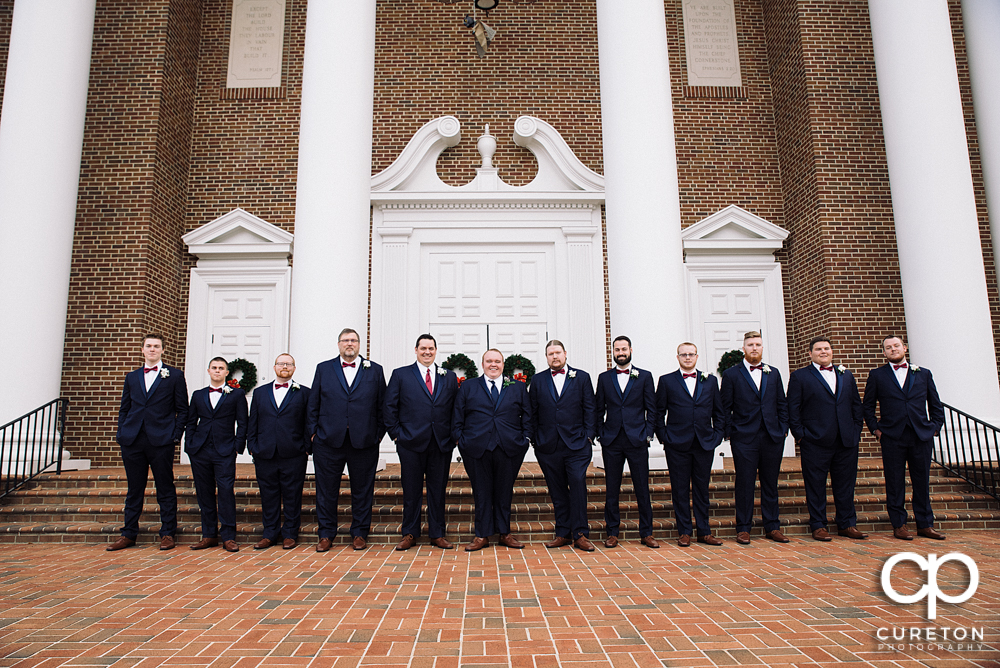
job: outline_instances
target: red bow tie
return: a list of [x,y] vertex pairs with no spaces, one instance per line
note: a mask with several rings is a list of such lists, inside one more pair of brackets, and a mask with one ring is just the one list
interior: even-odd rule
[[763,365],[761,364],[762,365],[750,366],[750,371],[757,370],[763,370]]
[[831,366],[820,366],[820,371],[833,371],[833,367]]
[[214,392],[223,393],[223,388],[219,387],[220,388],[210,387],[209,388],[209,393]]
[[342,368],[350,367],[353,368],[357,365],[356,364],[355,362],[350,363],[342,362]]
[[565,368],[557,370],[552,370],[551,373],[553,377],[560,374],[565,373]]
[[694,373],[685,373],[681,376],[685,379],[690,378],[694,378],[698,377],[696,372]]
[[290,384],[286,383],[282,383],[284,384],[275,384],[275,389],[288,388]]
[[156,366],[155,366],[151,368],[145,368],[144,366],[144,373],[153,372],[157,371],[158,367]]
[[623,369],[625,370],[620,369],[616,369],[617,373],[620,374],[628,374],[630,373],[630,369]]
[[895,370],[897,370],[901,368],[907,368],[907,364],[908,363],[904,362],[903,363],[896,365],[898,364],[893,364],[894,371]]

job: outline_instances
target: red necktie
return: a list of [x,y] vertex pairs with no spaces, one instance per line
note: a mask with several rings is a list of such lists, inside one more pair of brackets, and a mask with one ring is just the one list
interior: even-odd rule
[[426,371],[425,383],[427,387],[429,393],[433,394],[433,385],[430,373],[429,367]]
[[551,373],[553,377],[560,374],[565,373],[565,368],[557,370],[552,370]]
[[625,370],[620,369],[616,369],[617,373],[620,374],[626,374],[630,373],[630,369],[623,369]]
[[342,368],[344,368],[349,367],[354,368],[356,364],[355,362],[350,363],[342,362]]
[[281,384],[275,384],[275,389],[287,388],[289,387],[288,383],[285,383]]
[[833,367],[831,366],[820,366],[820,371],[833,371]]
[[901,368],[907,368],[907,364],[908,363],[904,362],[898,365],[894,364],[893,366],[894,370],[897,370]]
[[757,370],[763,370],[763,365],[759,365],[755,366],[750,366],[750,371]]
[[219,388],[209,387],[209,393],[214,392],[223,393],[223,388]]
[[144,366],[144,373],[153,372],[157,371],[158,367],[156,366],[155,366],[151,368],[145,368]]
[[696,378],[697,376],[697,372],[693,373],[682,374],[683,379],[692,378]]

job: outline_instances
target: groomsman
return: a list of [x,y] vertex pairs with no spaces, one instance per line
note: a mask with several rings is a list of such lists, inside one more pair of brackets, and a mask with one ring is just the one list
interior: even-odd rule
[[421,511],[424,483],[426,477],[428,532],[431,544],[442,549],[451,549],[454,545],[446,539],[445,498],[454,443],[451,436],[451,423],[458,386],[456,374],[435,364],[437,350],[435,338],[428,333],[418,337],[415,349],[417,359],[414,364],[398,368],[393,371],[386,390],[384,413],[386,430],[394,442],[400,459],[403,494],[403,521],[401,527],[402,539],[395,549],[402,551],[414,546],[421,534]]
[[640,542],[653,549],[660,547],[652,535],[652,512],[649,488],[649,444],[655,433],[655,391],[651,373],[632,365],[631,340],[626,336],[620,336],[613,340],[613,351],[616,367],[602,373],[598,377],[596,396],[596,424],[601,443],[607,485],[605,511],[607,538],[604,545],[609,548],[617,547],[619,541],[620,525],[619,497],[625,461],[629,463],[630,475],[638,505]]
[[188,409],[187,391],[182,370],[162,363],[161,359],[164,348],[162,334],[149,334],[144,337],[141,350],[146,364],[126,374],[119,410],[116,438],[120,448],[127,479],[127,492],[124,511],[124,523],[120,538],[107,547],[107,552],[134,546],[138,533],[138,522],[142,512],[148,473],[152,471],[160,513],[160,550],[169,550],[175,546],[177,500],[173,476],[174,447],[180,442],[186,422]]
[[[913,536],[906,527],[907,515],[905,508],[905,474],[908,467],[912,491],[913,512],[918,535],[943,541],[946,537],[934,529],[934,517],[930,501],[929,479],[933,439],[944,424],[945,416],[930,370],[906,362],[907,347],[899,336],[888,336],[883,341],[883,352],[888,364],[872,370],[867,379],[863,403],[865,421],[870,431],[879,440],[883,462],[887,496],[887,508],[895,539],[912,540]],[[876,418],[876,403],[879,407],[879,414]]]
[[698,358],[697,347],[691,343],[681,343],[677,349],[678,371],[659,377],[656,393],[656,419],[657,437],[663,445],[668,462],[672,498],[679,537],[677,542],[680,547],[690,547],[692,534],[691,509],[692,496],[699,543],[715,546],[721,545],[722,541],[712,535],[709,522],[709,485],[716,448],[723,439],[725,421],[718,381],[715,375],[698,371],[696,367]]
[[215,357],[209,363],[210,386],[193,392],[188,418],[185,441],[185,450],[189,455],[201,517],[202,539],[190,548],[196,550],[217,546],[221,537],[224,550],[236,553],[239,549],[236,539],[235,466],[237,453],[242,453],[246,445],[248,414],[247,403],[244,391],[238,387],[230,387],[226,382],[228,363],[224,358]]
[[864,539],[868,536],[856,528],[857,519],[854,497],[858,460],[858,448],[863,420],[861,400],[853,374],[843,366],[834,367],[831,341],[825,337],[815,337],[809,344],[810,364],[790,374],[787,398],[790,428],[799,447],[812,536],[817,541],[830,541],[826,508],[826,480],[829,473],[836,509],[835,519],[839,535],[854,539]]
[[466,380],[460,387],[455,401],[452,422],[452,439],[456,441],[471,482],[475,504],[475,539],[464,547],[466,551],[475,551],[489,545],[489,537],[499,532],[499,544],[518,549],[525,547],[511,532],[510,522],[513,487],[531,439],[529,402],[525,384],[503,376],[504,358],[500,350],[490,349],[484,355],[482,360],[485,376]]
[[744,360],[739,364],[726,370],[723,375],[721,393],[727,435],[731,442],[736,473],[736,517],[737,543],[749,544],[753,516],[755,479],[759,476],[762,521],[766,537],[781,543],[789,542],[780,530],[777,485],[783,450],[783,442],[788,430],[788,410],[782,380],[778,370],[762,362],[763,343],[760,332],[752,331],[744,335]]
[[375,477],[379,456],[378,446],[385,433],[383,410],[386,383],[381,365],[359,356],[360,340],[356,330],[346,328],[338,336],[339,357],[318,364],[307,404],[306,433],[311,439],[316,476],[319,537],[316,552],[327,552],[338,532],[337,505],[342,475],[347,465],[351,489],[352,519],[350,533],[354,550],[365,550],[371,524]]
[[283,549],[293,549],[297,543],[301,522],[302,497],[310,444],[305,435],[306,410],[310,389],[294,381],[295,361],[291,355],[284,353],[276,358],[274,366],[275,380],[255,390],[252,397],[248,429],[247,446],[253,458],[261,500],[263,528],[263,538],[254,545],[254,549],[264,549],[281,542]]
[[592,443],[596,435],[594,390],[589,376],[586,371],[570,367],[566,364],[567,354],[564,346],[559,340],[551,340],[546,345],[546,358],[550,368],[533,376],[529,394],[531,406],[532,431],[537,459],[546,480],[553,503],[555,518],[555,538],[546,544],[547,549],[572,544],[583,551],[591,551],[595,549],[589,538],[586,477],[588,467],[592,458]]

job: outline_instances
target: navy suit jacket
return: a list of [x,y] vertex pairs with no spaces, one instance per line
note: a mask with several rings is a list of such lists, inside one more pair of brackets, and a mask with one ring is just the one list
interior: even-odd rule
[[[499,400],[495,405],[489,391],[485,376],[465,380],[460,387],[455,400],[452,421],[452,436],[464,458],[480,459],[486,452],[499,447],[510,457],[523,456],[532,437],[531,426],[531,408],[525,383],[516,380],[501,389]],[[502,377],[505,383],[511,380],[506,377]]]
[[629,376],[624,393],[619,386],[617,369],[611,369],[600,374],[598,378],[595,402],[596,406],[595,418],[598,432],[603,447],[610,445],[623,428],[632,447],[648,447],[650,439],[655,435],[655,416],[656,410],[654,385],[651,373],[633,366],[632,370],[637,373],[637,377]]
[[[945,422],[944,409],[937,392],[930,370],[922,367],[916,369],[910,364],[904,386],[900,388],[890,363],[871,370],[867,380],[863,403],[864,418],[870,431],[879,430],[894,440],[901,440],[907,423],[911,425],[920,441],[930,441]],[[880,408],[879,418],[876,418],[876,402]]]
[[721,395],[724,417],[726,422],[725,435],[735,442],[750,442],[759,431],[762,422],[771,440],[777,442],[782,441],[787,433],[789,420],[786,399],[780,373],[775,367],[770,367],[770,373],[761,373],[761,385],[759,391],[745,365],[742,361],[724,372],[721,389]]
[[274,395],[274,384],[271,382],[256,389],[252,396],[247,435],[247,447],[255,459],[288,458],[308,454],[312,449],[305,430],[307,405],[310,388],[300,384],[297,389],[289,388],[286,392],[280,408],[276,403]]
[[659,377],[656,393],[656,414],[657,437],[664,446],[686,452],[695,439],[704,450],[713,450],[724,440],[725,418],[717,377],[709,373],[706,378],[702,372],[697,371],[694,396],[688,391],[681,370]]
[[192,455],[198,452],[207,444],[212,443],[219,455],[224,456],[244,452],[247,438],[248,411],[245,393],[242,389],[234,388],[228,393],[222,393],[214,409],[211,405],[209,387],[194,391],[188,413],[184,451]]
[[442,374],[443,369],[435,364],[432,372],[435,376],[433,397],[427,388],[421,365],[415,363],[395,369],[391,376],[386,390],[384,411],[385,427],[391,439],[403,448],[415,452],[424,452],[433,441],[442,452],[450,451],[454,446],[451,434],[451,423],[458,386],[456,374],[449,370]]
[[[126,374],[119,412],[116,442],[125,447],[133,444],[142,428],[150,443],[155,446],[169,445],[180,441],[187,421],[188,406],[186,385],[182,370],[161,363],[156,378],[147,394],[143,366]],[[169,374],[165,379],[162,375],[163,369]]]
[[787,398],[791,432],[796,440],[824,447],[841,446],[847,448],[858,448],[863,421],[862,404],[855,379],[849,369],[842,372],[835,370],[836,380],[836,394],[830,391],[829,385],[812,363],[790,374]]
[[307,438],[315,434],[312,446],[342,447],[349,428],[352,447],[357,449],[377,447],[385,433],[383,414],[384,398],[386,386],[382,366],[359,357],[355,359],[359,365],[352,387],[348,388],[340,357],[320,363],[317,367],[308,400],[306,427]]
[[[548,369],[536,373],[532,378],[529,395],[531,406],[532,430],[536,451],[547,453],[555,452],[561,441],[573,450],[580,450],[587,446],[597,436],[594,389],[587,371],[572,368],[566,365],[566,376],[561,395],[557,395],[551,373]],[[570,372],[575,372],[575,376],[570,376]]]

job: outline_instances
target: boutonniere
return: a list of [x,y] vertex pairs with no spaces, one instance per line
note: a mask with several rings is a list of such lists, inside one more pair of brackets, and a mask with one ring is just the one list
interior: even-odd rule
[[170,376],[169,370],[165,367],[164,367],[160,370],[159,374],[161,378],[166,378]]
[[225,394],[229,394],[232,390],[232,389],[229,385],[224,385],[222,388],[222,392]]
[[504,376],[502,384],[502,388],[505,388],[511,385],[516,381],[514,381],[508,377]]
[[576,376],[576,370],[570,369],[567,374],[569,378],[575,378]]
[[700,372],[699,382],[703,382],[707,380],[708,376],[704,371]]
[[296,391],[300,389],[300,385],[295,381],[293,380],[291,383],[290,387],[290,391]]
[[638,371],[633,368],[630,373],[629,376],[632,378],[638,378]]
[[763,373],[767,374],[771,373],[771,369],[768,365],[764,364],[762,368]]
[[843,365],[839,365],[836,370],[839,375],[841,375],[847,370],[845,366]]
[[442,367],[439,366],[437,369],[437,374],[441,376],[443,376],[447,375],[447,370]]
[[222,390],[224,394],[228,394],[234,389],[240,388],[239,382],[235,379],[229,379],[223,387]]
[[912,369],[913,372],[917,372],[920,371],[921,368],[919,366],[915,365],[910,365],[910,367],[908,368]]
[[371,364],[369,360],[365,359],[362,362],[362,367],[366,369],[370,368]]

